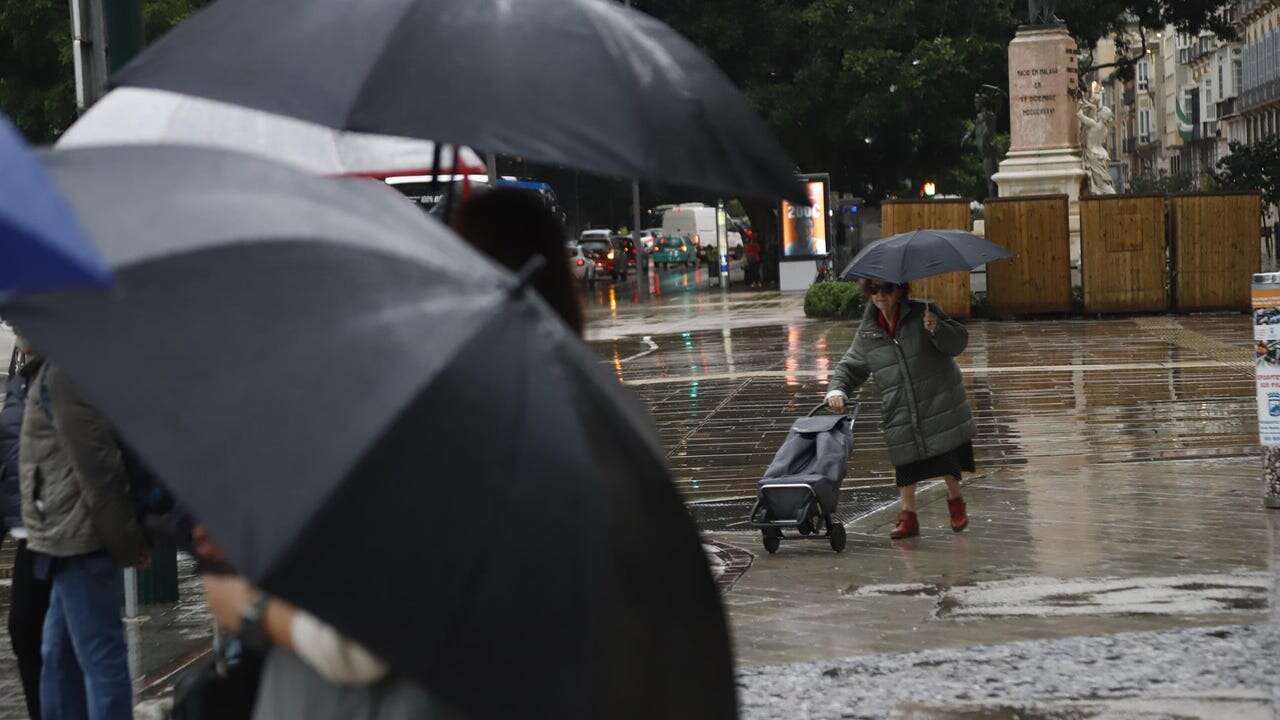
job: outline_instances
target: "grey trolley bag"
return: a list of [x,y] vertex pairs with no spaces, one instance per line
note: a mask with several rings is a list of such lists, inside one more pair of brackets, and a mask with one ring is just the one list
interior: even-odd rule
[[765,474],[758,484],[758,498],[751,512],[751,526],[761,529],[764,547],[770,554],[777,551],[784,536],[783,528],[794,528],[803,539],[828,539],[833,550],[840,553],[846,545],[845,529],[837,514],[840,488],[845,477],[847,460],[852,447],[852,429],[858,405],[851,404],[847,415],[816,415],[827,405],[823,403],[814,408],[808,415],[795,421]]

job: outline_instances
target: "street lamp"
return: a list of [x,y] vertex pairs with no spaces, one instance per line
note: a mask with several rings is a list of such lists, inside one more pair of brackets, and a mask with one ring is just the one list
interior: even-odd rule
[[924,183],[922,191],[923,197],[932,198],[936,195],[937,190],[935,181],[929,180]]

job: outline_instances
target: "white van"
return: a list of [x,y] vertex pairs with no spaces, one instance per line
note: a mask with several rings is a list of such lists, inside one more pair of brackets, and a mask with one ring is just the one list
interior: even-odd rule
[[[700,204],[681,204],[665,211],[663,215],[663,235],[667,237],[688,237],[696,247],[715,245],[717,235],[716,208]],[[743,245],[741,234],[730,228],[727,232],[728,248],[737,248]]]

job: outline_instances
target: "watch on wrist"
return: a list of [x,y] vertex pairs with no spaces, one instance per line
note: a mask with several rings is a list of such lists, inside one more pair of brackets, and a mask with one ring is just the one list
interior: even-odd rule
[[265,614],[269,598],[266,594],[258,593],[248,607],[242,612],[240,627],[238,634],[242,644],[249,649],[257,651],[265,651],[269,645],[264,626]]

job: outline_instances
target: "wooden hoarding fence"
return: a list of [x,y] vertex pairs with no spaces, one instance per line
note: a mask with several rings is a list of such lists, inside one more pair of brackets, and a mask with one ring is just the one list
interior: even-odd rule
[[1183,194],[1170,197],[1170,216],[1173,232],[1174,297],[1177,310],[1183,312],[1214,310],[1246,310],[1250,308],[1252,274],[1260,271],[1261,249],[1258,241],[1262,200],[1259,192],[1241,193]]
[[[919,229],[952,229],[967,230],[971,229],[970,201],[966,199],[949,200],[886,200],[881,207],[881,233],[883,237]],[[970,317],[970,281],[968,272],[957,272],[919,280],[911,282],[913,296],[930,300],[952,317],[965,318]]]
[[1170,307],[1167,282],[1165,197],[1161,195],[1119,195],[1082,198],[1080,202],[1083,300],[1085,313],[1120,313],[1165,311]]
[[985,205],[986,239],[1017,254],[1014,258],[989,264],[987,268],[987,285],[988,301],[994,311],[1001,315],[1068,313],[1072,310],[1070,254],[1069,198],[1065,195],[990,198]]

